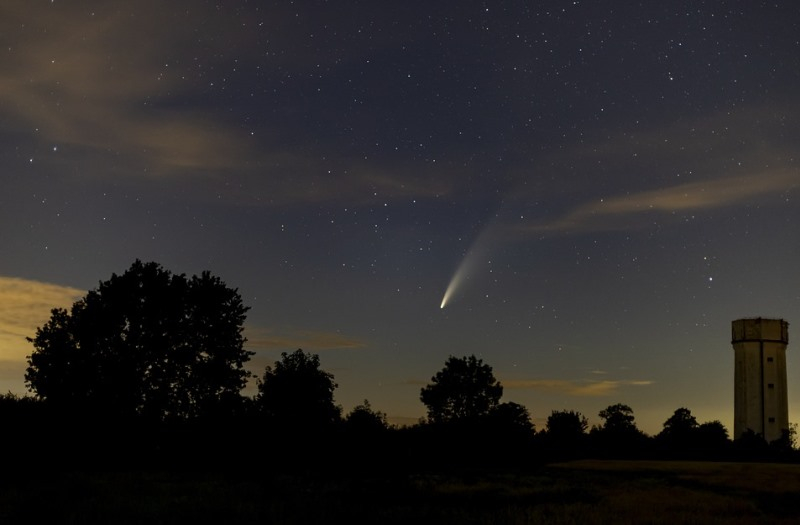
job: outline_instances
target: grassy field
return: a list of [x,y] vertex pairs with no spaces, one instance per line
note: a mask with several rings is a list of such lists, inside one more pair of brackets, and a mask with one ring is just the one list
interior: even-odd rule
[[251,475],[192,474],[127,472],[123,473],[64,473],[41,476],[5,476],[0,484],[0,523],[114,523],[121,524],[200,523],[273,524],[348,523],[414,524],[423,523],[496,524],[705,523],[798,523],[800,519],[800,465],[776,464],[625,461],[582,461],[551,465],[523,473],[478,473],[377,476],[373,475],[278,475],[261,478]]

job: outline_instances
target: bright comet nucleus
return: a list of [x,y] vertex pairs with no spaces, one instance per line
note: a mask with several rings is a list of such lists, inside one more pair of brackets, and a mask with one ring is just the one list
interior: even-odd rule
[[443,309],[446,305],[451,297],[453,293],[456,288],[459,281],[459,272],[456,273],[451,280],[446,290],[440,305],[440,309]]

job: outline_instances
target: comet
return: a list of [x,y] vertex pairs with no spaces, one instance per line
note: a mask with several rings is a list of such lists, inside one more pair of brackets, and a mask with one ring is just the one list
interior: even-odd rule
[[491,223],[484,228],[470,247],[466,254],[457,267],[446,289],[440,305],[440,309],[444,309],[471,278],[476,271],[480,263],[488,255],[490,247],[495,236],[494,233],[495,229]]

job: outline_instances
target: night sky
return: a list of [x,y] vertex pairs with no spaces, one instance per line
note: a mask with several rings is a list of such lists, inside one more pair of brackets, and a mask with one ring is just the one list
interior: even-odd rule
[[207,269],[240,291],[250,310],[245,331],[255,373],[296,347],[317,354],[339,384],[335,400],[347,411],[366,398],[395,423],[412,423],[426,414],[418,393],[450,356],[477,355],[490,365],[505,388],[504,399],[527,406],[539,430],[552,410],[578,410],[599,424],[598,411],[618,401],[632,406],[639,428],[655,434],[676,408],[688,407],[700,422],[718,419],[732,432],[734,373],[729,324],[738,317],[782,317],[791,323],[788,356],[790,421],[800,422],[800,299],[800,4],[794,1],[413,1],[126,1],[3,0],[0,14],[0,391],[22,392],[27,342],[55,306],[66,306],[138,258],[190,276]]

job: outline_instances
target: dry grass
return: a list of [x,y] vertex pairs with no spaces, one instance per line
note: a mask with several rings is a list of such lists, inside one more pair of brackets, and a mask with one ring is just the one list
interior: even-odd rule
[[150,524],[183,522],[198,523],[267,523],[310,524],[316,523],[447,524],[616,524],[797,523],[800,515],[800,465],[739,463],[617,461],[583,461],[553,465],[529,472],[393,475],[262,476],[244,478],[211,474],[139,473],[64,473],[43,478],[34,477],[0,482],[0,523],[89,523]]
[[[595,494],[600,496],[596,510],[599,514],[620,517],[614,522],[641,523],[797,523],[800,518],[800,501],[796,496],[800,491],[800,465],[784,464],[649,461],[606,461],[588,460],[555,465],[550,468],[585,476],[587,481],[594,479]],[[589,522],[603,522],[593,520],[587,515]]]

